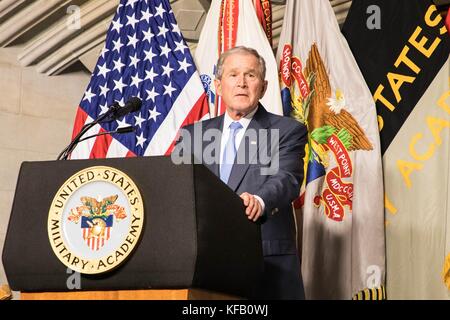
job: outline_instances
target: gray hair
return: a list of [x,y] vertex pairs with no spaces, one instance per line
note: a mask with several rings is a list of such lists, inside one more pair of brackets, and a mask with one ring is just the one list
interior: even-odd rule
[[230,49],[222,53],[219,58],[217,63],[217,67],[215,75],[216,79],[221,80],[223,73],[223,65],[227,57],[237,53],[247,54],[252,55],[258,59],[261,79],[265,81],[266,68],[266,64],[264,58],[261,56],[259,54],[255,49],[243,46],[238,46]]

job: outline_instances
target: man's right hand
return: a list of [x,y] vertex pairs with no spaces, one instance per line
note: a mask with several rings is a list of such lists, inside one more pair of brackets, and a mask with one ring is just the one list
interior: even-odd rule
[[261,217],[263,212],[261,203],[260,202],[255,196],[249,193],[245,192],[240,195],[241,199],[243,199],[243,202],[246,207],[246,211],[245,212],[249,220],[251,220],[255,222]]

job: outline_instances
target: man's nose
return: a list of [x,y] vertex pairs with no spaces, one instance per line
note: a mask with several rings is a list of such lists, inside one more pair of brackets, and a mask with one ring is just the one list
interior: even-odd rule
[[241,87],[245,87],[247,86],[246,81],[245,75],[242,74],[237,77],[237,85]]

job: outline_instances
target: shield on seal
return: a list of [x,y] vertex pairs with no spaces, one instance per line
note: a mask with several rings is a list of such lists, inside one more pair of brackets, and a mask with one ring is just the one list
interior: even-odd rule
[[127,216],[124,207],[114,204],[118,197],[118,194],[101,199],[99,196],[98,200],[94,198],[85,196],[81,197],[82,206],[71,209],[68,220],[77,223],[81,220],[81,224],[82,236],[85,242],[91,250],[96,251],[102,248],[111,236],[112,229],[114,218],[121,220]]
[[96,251],[103,247],[105,243],[109,240],[111,235],[113,223],[113,215],[105,217],[82,217],[81,222],[81,227],[83,239],[91,250]]

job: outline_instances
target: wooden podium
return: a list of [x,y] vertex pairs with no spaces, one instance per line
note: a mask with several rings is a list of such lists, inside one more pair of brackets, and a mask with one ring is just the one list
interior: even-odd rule
[[[12,290],[21,292],[21,299],[159,299],[227,299],[251,297],[263,267],[260,226],[247,220],[241,199],[203,165],[174,165],[169,157],[141,157],[129,159],[113,159],[25,162],[21,166],[2,256],[5,272]],[[48,231],[48,220],[49,210],[56,193],[68,179],[83,170],[94,166],[111,167],[125,173],[138,188],[143,200],[144,215],[143,230],[133,252],[115,269],[99,274],[81,274],[81,290],[73,291],[68,289],[66,282],[68,278],[68,269],[58,258],[52,249]],[[85,194],[77,194],[77,199]]]
[[235,300],[240,299],[240,297],[199,289],[181,289],[179,290],[128,290],[106,291],[57,292],[42,292],[38,293],[30,292],[21,292],[21,300]]

